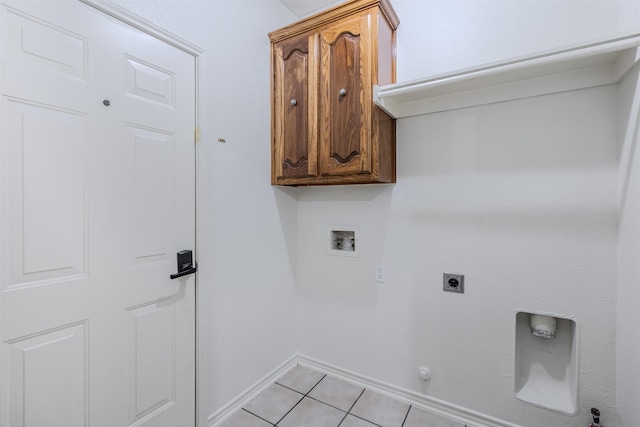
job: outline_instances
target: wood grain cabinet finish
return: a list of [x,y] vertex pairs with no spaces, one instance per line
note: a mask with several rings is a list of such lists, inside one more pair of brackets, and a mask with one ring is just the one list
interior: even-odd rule
[[272,185],[312,185],[378,183],[395,183],[395,121],[373,104],[373,86],[395,83],[395,31],[399,21],[387,0],[353,0],[344,4],[271,33],[272,79]]

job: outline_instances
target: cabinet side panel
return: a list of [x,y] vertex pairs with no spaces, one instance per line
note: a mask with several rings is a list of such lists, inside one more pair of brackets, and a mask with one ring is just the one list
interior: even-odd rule
[[374,120],[376,124],[375,129],[376,133],[374,136],[375,141],[373,145],[377,148],[377,155],[379,156],[374,162],[378,167],[378,174],[374,178],[377,182],[396,183],[396,120],[387,115],[386,113],[376,106],[374,109]]
[[378,14],[377,16],[378,22],[378,37],[377,42],[378,64],[377,83],[375,80],[376,76],[374,76],[373,84],[384,85],[395,83],[396,79],[395,72],[396,57],[395,34],[387,21],[382,15]]
[[283,137],[283,121],[282,116],[284,95],[282,90],[283,84],[283,78],[282,49],[280,45],[271,44],[271,67],[272,71],[271,90],[272,103],[271,114],[271,121],[272,125],[271,130],[272,135],[271,158],[271,180],[272,184],[276,184],[280,183],[280,177],[282,177]]

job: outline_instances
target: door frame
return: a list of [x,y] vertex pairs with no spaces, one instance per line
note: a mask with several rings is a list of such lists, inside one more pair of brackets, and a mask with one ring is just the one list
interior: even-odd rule
[[[193,56],[196,62],[195,90],[196,94],[194,140],[195,146],[195,176],[196,202],[195,217],[195,253],[196,263],[200,264],[200,245],[199,230],[203,229],[200,223],[206,216],[205,205],[207,166],[206,144],[201,143],[205,134],[205,123],[200,119],[207,116],[205,109],[205,96],[206,56],[206,51],[200,47],[125,9],[107,0],[77,0],[94,8]],[[207,308],[204,303],[207,299],[204,294],[206,288],[200,285],[199,273],[195,273],[195,326],[196,330],[195,349],[195,410],[196,427],[207,427],[207,381],[206,362],[207,336],[204,328]]]

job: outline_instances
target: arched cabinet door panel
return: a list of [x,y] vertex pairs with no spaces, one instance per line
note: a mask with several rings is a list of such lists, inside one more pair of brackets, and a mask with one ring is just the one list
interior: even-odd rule
[[274,100],[273,113],[276,118],[273,129],[275,144],[273,154],[273,180],[313,177],[317,175],[317,150],[318,142],[317,119],[317,98],[315,88],[317,84],[317,37],[303,36],[297,38],[285,40],[275,45],[273,51],[274,77]]

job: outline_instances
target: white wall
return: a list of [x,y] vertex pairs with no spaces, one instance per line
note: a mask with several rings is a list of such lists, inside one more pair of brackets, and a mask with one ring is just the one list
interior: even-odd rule
[[[303,354],[468,408],[523,425],[585,426],[592,406],[602,410],[604,426],[615,427],[616,375],[617,180],[617,88],[605,87],[398,120],[398,182],[395,186],[316,188],[300,189],[298,196],[298,344]],[[614,2],[536,1],[392,1],[401,21],[398,36],[398,77],[404,80],[478,65],[631,31],[631,23],[622,22],[620,4]],[[560,415],[516,400],[513,389],[515,311],[546,311],[574,318],[578,324],[580,356],[579,413],[574,416]],[[361,258],[338,258],[325,255],[327,224],[360,225],[361,234]],[[465,295],[446,294],[441,291],[443,272],[464,273],[468,284]],[[387,284],[374,283],[374,268],[376,263],[387,264]],[[417,366],[431,367],[433,379],[425,384],[417,379]]]
[[628,29],[637,31],[638,26],[638,22],[640,22],[640,3],[636,0],[622,0],[618,2],[620,6],[619,17],[619,22],[620,28],[624,29]]
[[[601,409],[608,424],[615,405],[616,237],[616,97],[614,88],[607,87],[400,120],[398,134],[398,185],[372,188],[312,188],[299,195],[298,340],[302,353],[369,376],[522,425],[583,426],[591,405]],[[514,396],[515,311],[520,309],[531,312],[549,312],[573,318],[578,323],[580,346],[580,414],[576,417],[560,416],[518,401]],[[359,225],[361,233],[360,258],[341,258],[324,255],[326,224]],[[465,273],[466,289],[464,296],[442,292],[442,272]],[[374,282],[374,264],[386,263],[388,278],[383,285]],[[428,366],[433,378],[427,385],[417,379],[417,367]]]
[[[269,41],[267,33],[293,21],[293,15],[277,1],[162,1],[119,1],[118,4],[206,50],[205,109],[202,113],[203,139],[200,146],[207,155],[205,159],[207,193],[198,202],[204,215],[199,220],[199,306],[205,311],[202,325],[206,330],[206,357],[202,362],[202,372],[207,373],[205,393],[206,416],[212,414],[294,354],[294,286],[296,201],[286,194],[270,186]],[[227,139],[225,144],[217,143],[218,137]]]
[[640,68],[637,64],[633,70],[624,78],[619,88],[620,99],[619,108],[620,163],[619,176],[620,199],[619,234],[618,320],[617,325],[618,348],[617,379],[617,402],[620,427],[631,427],[640,425],[640,414],[638,410],[638,397],[640,395],[640,322],[640,266],[640,152],[638,147],[640,139]]
[[640,19],[640,3],[636,0],[611,1],[607,0],[507,0],[503,1],[483,0],[391,0],[401,22],[398,31],[398,81],[404,81],[476,66],[578,43],[582,43],[631,31],[638,32]]
[[[606,427],[615,427],[616,366],[612,361],[618,356],[618,394],[636,392],[640,380],[624,376],[627,369],[636,375],[638,318],[626,301],[638,297],[633,288],[640,274],[634,270],[638,239],[621,240],[620,248],[631,256],[621,262],[621,275],[628,278],[619,303],[626,322],[617,339],[631,344],[631,352],[616,351],[616,295],[617,205],[616,88],[607,87],[400,120],[398,124],[398,185],[288,189],[269,187],[269,65],[267,32],[294,21],[293,15],[276,1],[146,1],[117,1],[139,15],[207,50],[205,131],[207,184],[206,213],[200,223],[201,301],[206,307],[206,412],[212,414],[296,351],[391,383],[523,425],[584,426],[590,406],[600,407]],[[398,79],[404,80],[465,68],[632,30],[640,17],[638,1],[425,1],[391,0],[402,22],[398,34]],[[560,415],[517,401],[513,396],[515,310],[551,311],[577,319],[580,337],[580,413],[574,417]],[[327,224],[360,225],[362,250],[360,259],[330,257],[325,254]],[[444,271],[464,273],[468,282],[466,295],[443,294],[440,279]],[[620,396],[622,427],[638,425],[634,394]],[[387,284],[378,284],[372,279],[376,263],[387,264]],[[417,380],[416,367],[430,366],[434,377],[427,385]],[[629,217],[636,214],[640,200],[626,195]],[[226,138],[226,145],[215,142],[218,137]],[[629,141],[621,151],[629,154]]]

